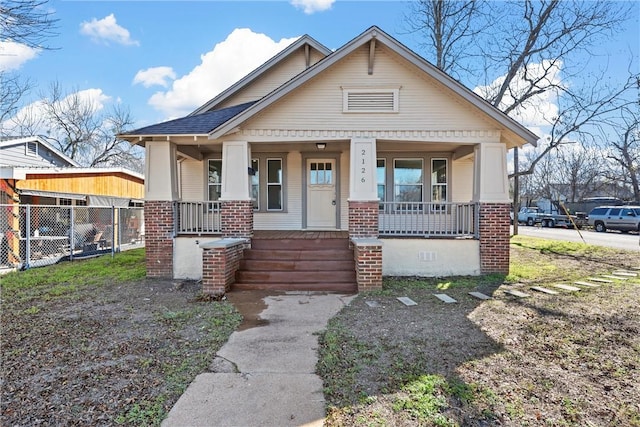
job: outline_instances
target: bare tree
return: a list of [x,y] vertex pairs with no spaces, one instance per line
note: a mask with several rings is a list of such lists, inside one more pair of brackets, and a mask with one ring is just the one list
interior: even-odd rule
[[5,134],[2,124],[7,120],[14,115],[18,108],[20,101],[26,93],[32,89],[33,85],[30,80],[23,77],[16,73],[4,71],[0,71],[0,136],[4,136]]
[[[437,14],[439,1],[425,3],[432,6],[418,11],[425,25],[421,28],[427,36],[427,50],[433,50],[431,56],[439,59],[443,69],[455,76],[461,76],[463,83],[476,85],[479,76],[471,74],[466,60],[469,51],[480,54],[475,58],[482,61],[481,78],[484,82],[477,90],[488,102],[513,117],[522,119],[525,112],[530,113],[542,96],[561,106],[558,112],[547,118],[541,110],[539,115],[551,129],[548,143],[537,158],[530,159],[526,170],[520,170],[517,162],[519,150],[514,149],[514,208],[518,208],[519,177],[532,174],[542,158],[557,147],[568,141],[577,139],[585,133],[584,129],[596,123],[612,112],[629,104],[623,97],[631,87],[638,74],[632,75],[623,87],[602,87],[601,77],[607,69],[600,70],[600,75],[587,75],[587,63],[577,58],[585,58],[593,47],[615,35],[630,16],[633,4],[623,2],[600,2],[573,0],[517,0],[506,2],[491,2],[480,3],[469,0],[454,3],[448,7],[461,12],[455,15]],[[448,44],[439,42],[443,28],[451,28],[461,16],[465,16],[464,24],[457,27],[464,35],[459,34]],[[492,16],[491,26],[485,27],[485,16]],[[582,82],[578,87],[567,86],[567,81]],[[449,24],[438,22],[440,18],[449,20]]]
[[439,68],[449,74],[457,77],[463,69],[467,73],[471,72],[473,63],[469,61],[473,56],[473,37],[481,33],[488,27],[488,23],[484,18],[486,9],[483,0],[456,1],[428,0],[421,0],[410,3],[410,12],[404,17],[410,32],[421,34],[427,41],[421,45],[430,60]]
[[[46,42],[56,35],[57,21],[54,17],[52,12],[47,6],[48,0],[1,0],[0,5],[0,41],[19,43],[34,49],[43,50],[52,49]],[[17,73],[4,70],[0,70],[0,124],[10,117],[17,111],[20,101],[33,86],[30,80],[22,77]],[[5,135],[3,130],[0,126],[0,135]]]
[[119,139],[115,136],[133,125],[134,121],[128,108],[117,105],[105,111],[100,103],[76,90],[70,93],[64,92],[58,82],[51,84],[48,93],[42,93],[40,102],[32,107],[38,111],[24,111],[14,121],[17,131],[22,134],[34,134],[45,133],[50,141],[62,152],[82,165],[90,167],[109,166],[119,166],[142,172],[143,166],[143,152],[141,148]]
[[630,188],[635,201],[640,201],[640,116],[639,105],[637,104],[630,109],[625,109],[621,110],[621,122],[619,123],[617,139],[609,141],[608,146],[609,148],[607,157],[615,163],[620,169],[620,173],[617,178]]
[[43,49],[50,49],[45,42],[56,35],[57,19],[53,18],[53,13],[47,6],[48,0],[3,0],[0,4],[0,33],[4,40],[8,40],[25,45],[32,48]]

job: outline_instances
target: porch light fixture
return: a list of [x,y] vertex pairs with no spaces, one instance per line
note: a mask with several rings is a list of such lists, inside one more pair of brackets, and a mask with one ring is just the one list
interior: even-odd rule
[[316,146],[318,150],[324,150],[326,147],[326,143],[316,143]]

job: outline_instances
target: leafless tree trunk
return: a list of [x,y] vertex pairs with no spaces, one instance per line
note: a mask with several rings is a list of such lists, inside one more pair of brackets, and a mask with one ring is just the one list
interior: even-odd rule
[[409,32],[421,34],[428,41],[421,45],[429,59],[439,68],[450,75],[457,76],[462,69],[467,73],[472,72],[471,68],[472,64],[469,60],[473,57],[473,50],[468,48],[473,44],[473,37],[486,30],[489,24],[485,18],[484,0],[455,1],[429,0],[420,0],[411,3],[410,11],[405,18]]
[[[576,59],[588,57],[592,47],[607,40],[621,30],[621,24],[631,17],[632,4],[623,2],[564,0],[517,0],[506,2],[476,2],[472,1],[446,2],[423,0],[413,10],[411,19],[407,19],[411,28],[424,34],[427,57],[433,59],[438,66],[468,85],[476,85],[479,77],[469,67],[469,59],[474,58],[484,64],[479,73],[484,84],[475,90],[497,108],[524,123],[524,111],[531,112],[541,97],[546,97],[559,106],[559,111],[551,117],[540,115],[551,130],[543,150],[539,150],[537,158],[530,159],[528,166],[511,174],[521,177],[533,174],[535,168],[548,153],[568,141],[578,139],[586,134],[586,129],[629,103],[624,96],[634,84],[637,74],[631,73],[628,81],[621,87],[603,87],[601,75],[588,75],[586,62]],[[514,206],[517,207],[519,188],[514,188]],[[567,85],[568,81],[583,83],[576,87]],[[490,25],[486,27],[486,17],[491,17]]]

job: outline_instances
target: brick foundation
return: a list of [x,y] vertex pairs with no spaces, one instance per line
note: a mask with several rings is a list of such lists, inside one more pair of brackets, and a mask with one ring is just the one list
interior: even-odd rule
[[144,208],[144,216],[146,220],[145,227],[145,241],[146,265],[147,277],[160,278],[173,278],[173,256],[174,210],[172,201],[145,201]]
[[479,230],[480,252],[480,261],[481,273],[485,274],[492,273],[508,274],[509,270],[510,218],[509,214],[510,204],[494,203],[481,203],[479,206]]
[[243,255],[243,251],[247,243],[246,239],[224,239],[219,241],[203,245],[203,261],[202,284],[203,293],[211,295],[220,296],[224,295],[235,281],[235,274],[239,267],[240,261]]
[[349,235],[350,238],[377,238],[379,231],[378,225],[379,221],[379,201],[349,201],[349,213],[348,217]]
[[222,236],[226,238],[251,238],[253,235],[253,202],[250,200],[228,200],[222,202],[221,210]]
[[352,243],[354,251],[354,255],[356,274],[358,292],[377,289],[382,289],[382,243],[375,239],[353,239]]

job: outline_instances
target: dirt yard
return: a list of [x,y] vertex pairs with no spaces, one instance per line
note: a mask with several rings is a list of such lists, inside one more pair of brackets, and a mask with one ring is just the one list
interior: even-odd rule
[[[359,296],[335,318],[322,338],[320,371],[325,381],[325,393],[330,403],[327,426],[457,426],[640,426],[640,279],[617,280],[577,292],[560,291],[551,285],[609,273],[621,268],[640,268],[640,254],[614,251],[605,259],[602,253],[557,253],[516,244],[512,246],[512,259],[524,269],[516,273],[529,278],[510,284],[494,282],[489,278],[478,281],[461,278],[453,280],[388,280],[385,291]],[[444,292],[458,302],[446,305],[433,296]],[[479,291],[491,296],[492,300],[482,301],[469,295],[469,291]],[[556,296],[530,290],[537,285],[557,290]],[[526,292],[530,297],[520,298],[505,293],[509,288]],[[410,297],[418,305],[406,306],[396,299],[402,296]]]
[[[520,264],[517,283],[491,277],[442,280],[387,280],[384,291],[362,294],[333,320],[322,338],[322,359],[317,368],[325,381],[325,395],[330,405],[327,426],[413,426],[417,425],[518,426],[640,426],[640,280],[617,281],[593,289],[549,295],[530,291],[531,285],[545,285],[640,266],[638,253],[557,252],[516,243],[512,247],[512,259]],[[62,425],[157,425],[197,373],[207,371],[216,351],[239,324],[240,316],[228,302],[201,301],[198,283],[144,280],[75,287],[62,283],[40,287],[37,293],[2,293],[1,339],[0,426]],[[445,305],[432,294],[445,292],[459,302]],[[510,288],[526,291],[531,297],[521,299],[503,293]],[[477,300],[467,293],[476,289],[494,297],[488,301]],[[409,307],[398,302],[399,295],[413,299],[418,305]]]
[[240,321],[240,317],[231,304],[199,301],[200,286],[193,282],[144,280],[88,287],[58,296],[51,288],[36,299],[27,298],[23,301],[7,301],[3,295],[1,324],[2,336],[2,376],[0,384],[2,391],[0,425],[7,426],[65,425],[91,426],[122,425],[157,425],[195,375],[206,370],[214,355]]

